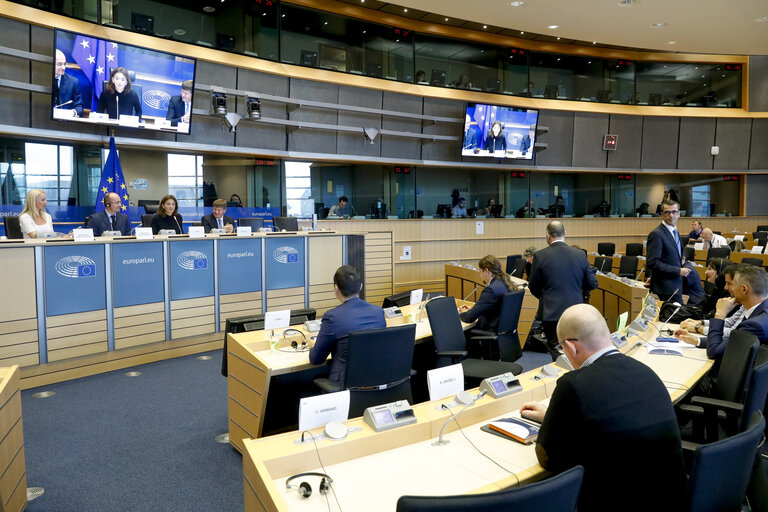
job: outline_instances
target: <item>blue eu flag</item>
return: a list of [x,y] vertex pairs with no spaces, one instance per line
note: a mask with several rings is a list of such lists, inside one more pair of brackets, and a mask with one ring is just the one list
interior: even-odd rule
[[78,277],[95,277],[95,265],[79,265],[77,268],[78,273]]
[[207,259],[195,259],[194,262],[194,268],[197,269],[206,269],[207,267]]
[[125,213],[127,209],[128,200],[127,187],[121,167],[115,143],[114,138],[110,136],[110,147],[106,163],[103,170],[96,200],[95,213],[105,209],[103,201],[105,195],[112,192],[117,193],[120,197],[122,203],[121,210]]
[[288,255],[287,253],[287,262],[289,263],[293,263],[298,262],[298,254],[293,253],[289,253]]

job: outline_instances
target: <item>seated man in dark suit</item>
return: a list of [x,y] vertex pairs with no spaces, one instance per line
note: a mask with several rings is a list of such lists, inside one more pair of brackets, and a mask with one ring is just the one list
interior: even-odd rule
[[192,98],[193,80],[185,80],[181,86],[181,92],[180,96],[174,96],[170,99],[166,119],[171,121],[171,125],[175,126],[180,122],[189,123],[192,110]]
[[[566,356],[576,370],[567,373],[558,380],[548,407],[536,402],[525,403],[521,409],[522,416],[542,422],[536,446],[537,459],[543,468],[558,474],[576,465],[583,465],[585,472],[577,509],[590,512],[613,511],[670,511],[681,510],[685,495],[686,481],[678,423],[666,388],[657,375],[645,365],[618,352],[613,346],[607,325],[601,314],[592,305],[580,304],[571,307],[564,312],[557,326],[557,334]],[[638,479],[626,478],[626,474],[651,475],[653,482],[638,493]]]
[[54,108],[62,110],[70,110],[72,117],[83,117],[83,108],[81,94],[78,79],[73,76],[66,75],[66,58],[63,52],[57,49],[55,54],[54,82],[52,99]]
[[104,210],[97,212],[90,217],[87,227],[93,229],[94,236],[100,236],[106,231],[119,231],[122,235],[128,236],[132,233],[128,216],[120,211],[126,209],[122,205],[120,197],[117,193],[111,192],[105,194],[103,202],[104,206]]
[[342,304],[326,312],[323,316],[320,330],[316,341],[309,354],[310,363],[318,365],[324,364],[329,354],[332,356],[329,380],[334,383],[339,385],[343,384],[347,357],[347,348],[348,334],[353,331],[382,328],[386,327],[385,316],[382,308],[368,303],[359,297],[362,287],[362,281],[359,273],[353,266],[345,265],[338,268],[334,275],[334,292],[336,297]]
[[224,229],[226,233],[232,233],[234,229],[234,220],[230,217],[225,215],[227,202],[222,199],[216,199],[213,203],[213,213],[201,217],[201,223],[206,233],[210,233],[211,229],[217,228]]

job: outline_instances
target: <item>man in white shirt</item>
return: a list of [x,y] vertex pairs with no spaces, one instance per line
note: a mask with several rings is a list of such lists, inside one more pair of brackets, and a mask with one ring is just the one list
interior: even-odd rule
[[708,228],[702,230],[700,236],[703,243],[703,249],[706,250],[713,248],[728,247],[728,242],[724,237],[720,235],[714,234],[712,230]]

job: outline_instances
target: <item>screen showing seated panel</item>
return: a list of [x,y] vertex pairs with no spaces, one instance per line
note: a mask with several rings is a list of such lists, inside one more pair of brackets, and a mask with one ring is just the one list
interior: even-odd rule
[[51,110],[53,119],[75,122],[135,128],[189,134],[191,122],[196,59],[158,51],[82,34],[56,29],[54,40],[54,62]]
[[521,159],[531,160],[533,156],[538,116],[538,110],[474,103],[468,103],[466,109],[464,133],[461,152],[461,156]]

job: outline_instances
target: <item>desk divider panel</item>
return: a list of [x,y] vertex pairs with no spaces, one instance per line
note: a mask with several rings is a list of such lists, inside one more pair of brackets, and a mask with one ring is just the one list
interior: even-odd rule
[[172,339],[176,339],[215,332],[214,296],[180,300],[171,301],[171,335]]
[[343,263],[343,236],[322,236],[308,239],[309,245],[309,256],[308,260],[309,268],[309,307],[317,310],[317,317],[320,318],[324,312],[338,305],[334,292],[333,277],[335,272]]
[[226,328],[226,320],[230,317],[237,317],[262,314],[263,308],[262,291],[256,292],[220,295],[220,320],[219,331],[224,332]]
[[262,287],[263,275],[263,239],[245,238],[247,239],[219,240],[219,331],[225,331],[227,317],[234,317],[259,314],[263,313]]
[[47,335],[48,361],[50,362],[108,351],[107,314],[105,309],[64,315],[46,317]]
[[289,309],[298,309],[305,308],[305,290],[303,286],[299,288],[291,288],[267,291],[267,305],[266,310],[271,311]]
[[371,303],[380,305],[384,298],[393,294],[393,239],[391,231],[367,233],[365,237],[364,259],[366,300]]
[[213,240],[196,240],[171,243],[168,252],[169,256],[171,301],[171,338],[176,339],[191,336],[212,333],[216,330],[215,314],[214,281],[215,266]]
[[18,364],[24,366],[39,364],[39,353],[35,277],[34,248],[14,248],[0,251],[0,280],[3,284],[4,289],[13,292],[0,295],[0,309],[3,313],[0,319],[0,364]]

